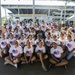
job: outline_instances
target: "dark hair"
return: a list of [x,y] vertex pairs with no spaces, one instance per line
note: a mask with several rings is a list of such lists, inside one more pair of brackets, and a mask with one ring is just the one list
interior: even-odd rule
[[71,35],[66,36],[72,38]]

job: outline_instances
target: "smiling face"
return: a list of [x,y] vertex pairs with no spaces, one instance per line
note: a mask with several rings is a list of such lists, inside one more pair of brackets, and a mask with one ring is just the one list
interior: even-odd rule
[[21,35],[21,39],[24,39],[24,35]]
[[2,35],[2,39],[5,39],[5,35],[3,33]]
[[57,36],[55,35],[54,34],[53,38],[56,42],[57,39]]
[[31,48],[31,43],[28,39],[27,43],[27,47],[30,48]]
[[13,34],[10,34],[10,38],[13,39]]
[[67,38],[69,41],[72,41],[71,35],[68,35]]
[[15,41],[15,45],[14,43],[15,47],[18,47],[18,41]]
[[29,35],[29,39],[32,40],[32,35]]
[[42,47],[43,45],[42,41],[39,42],[39,47]]
[[53,48],[57,48],[57,45],[54,41],[53,44]]

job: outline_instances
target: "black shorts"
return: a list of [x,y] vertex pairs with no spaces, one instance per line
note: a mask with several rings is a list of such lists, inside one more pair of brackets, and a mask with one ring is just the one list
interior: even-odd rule
[[[39,59],[38,54],[37,56],[37,52],[36,54],[35,52],[33,56],[37,58],[35,59]],[[48,55],[45,53],[42,54],[44,59],[45,55]]]

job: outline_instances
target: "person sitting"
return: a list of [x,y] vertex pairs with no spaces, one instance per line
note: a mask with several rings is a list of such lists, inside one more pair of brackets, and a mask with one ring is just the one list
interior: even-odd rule
[[26,64],[30,64],[32,62],[31,59],[33,58],[33,54],[34,50],[33,52],[33,47],[30,41],[28,40],[27,39],[27,44],[24,48],[24,55],[21,59],[22,63],[20,64],[28,63]]
[[68,61],[65,59],[64,58],[63,49],[59,46],[57,45],[56,41],[53,41],[53,46],[50,51],[51,57],[49,61],[56,66],[63,66],[68,64]]
[[23,52],[22,53],[22,48],[23,47],[19,46],[18,41],[15,41],[15,42],[14,46],[11,46],[9,50],[9,56],[5,57],[5,64],[4,62],[5,65],[8,64],[12,65],[17,68],[18,66],[17,65],[20,61],[21,56]]
[[46,71],[47,71],[47,68],[46,68],[43,60],[48,58],[48,55],[46,54],[46,50],[44,46],[43,47],[43,43],[44,42],[40,41],[38,46],[36,47],[34,56],[32,60],[34,60],[39,59],[42,65],[43,70]]

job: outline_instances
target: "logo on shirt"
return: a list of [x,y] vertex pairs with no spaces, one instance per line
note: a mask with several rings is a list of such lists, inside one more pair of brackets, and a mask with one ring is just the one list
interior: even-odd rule
[[39,43],[40,42],[37,42],[37,46]]
[[11,51],[15,54],[18,53],[18,50],[13,50]]
[[0,43],[4,46],[6,46],[7,43],[5,42]]
[[67,44],[67,45],[70,49],[72,46],[71,44]]
[[10,41],[10,44],[13,45],[14,45],[14,41]]
[[45,28],[45,26],[42,26],[42,28]]
[[43,52],[43,50],[39,50],[36,52]]
[[58,51],[54,51],[54,54],[58,55],[60,52]]
[[25,44],[23,43],[25,42],[21,42],[21,45]]
[[62,45],[64,45],[64,42],[61,42]]
[[53,30],[53,27],[50,28]]
[[46,41],[46,44],[50,44],[50,42],[48,41]]
[[17,38],[20,36],[18,35],[14,36]]
[[31,55],[32,52],[30,51],[26,51],[27,56],[28,55]]

